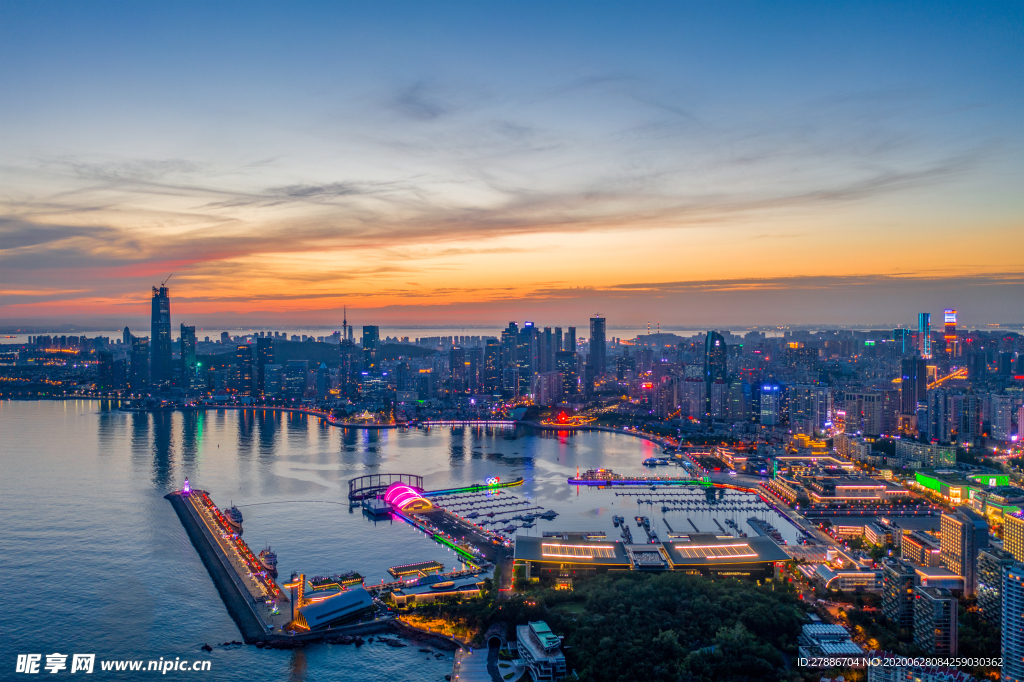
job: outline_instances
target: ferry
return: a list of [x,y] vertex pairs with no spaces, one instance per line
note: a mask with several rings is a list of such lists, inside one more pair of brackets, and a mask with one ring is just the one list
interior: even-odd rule
[[646,466],[661,466],[669,464],[669,460],[665,458],[651,457],[644,460],[643,463]]
[[259,553],[258,558],[260,562],[272,577],[277,577],[277,556],[269,546]]
[[238,508],[232,504],[230,508],[224,510],[223,515],[225,519],[231,525],[240,533],[242,532],[242,528],[243,518],[242,514]]

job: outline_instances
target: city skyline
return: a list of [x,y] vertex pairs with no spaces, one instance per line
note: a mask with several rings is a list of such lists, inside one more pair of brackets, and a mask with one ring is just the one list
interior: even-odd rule
[[337,324],[345,305],[361,318],[385,325],[491,323],[533,317],[584,320],[597,312],[624,325],[863,324],[909,319],[920,310],[960,309],[967,326],[1018,320],[1024,295],[1021,144],[1021,9],[1017,5],[955,6],[653,6],[641,16],[615,4],[583,17],[568,7],[299,6],[286,13],[271,5],[197,7],[92,5],[52,10],[5,4],[0,64],[5,135],[0,209],[0,316],[14,324],[138,317],[148,287],[173,274],[177,315],[191,324]]

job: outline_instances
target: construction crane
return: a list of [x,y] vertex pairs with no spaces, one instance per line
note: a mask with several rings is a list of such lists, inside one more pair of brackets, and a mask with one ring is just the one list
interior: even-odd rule
[[161,287],[164,287],[169,280],[170,280],[173,275],[173,273],[172,273],[161,283]]

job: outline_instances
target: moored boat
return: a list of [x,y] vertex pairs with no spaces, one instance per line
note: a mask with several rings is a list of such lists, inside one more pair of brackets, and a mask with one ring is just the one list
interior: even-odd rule
[[277,556],[269,546],[259,553],[258,558],[260,562],[273,577],[277,577]]

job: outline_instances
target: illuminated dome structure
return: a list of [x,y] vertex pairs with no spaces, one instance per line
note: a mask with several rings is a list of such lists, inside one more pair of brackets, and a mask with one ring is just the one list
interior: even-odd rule
[[400,511],[410,513],[416,513],[430,511],[434,508],[429,501],[421,495],[422,491],[405,483],[397,482],[388,487],[384,495],[384,500]]

